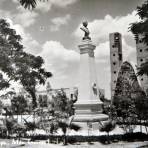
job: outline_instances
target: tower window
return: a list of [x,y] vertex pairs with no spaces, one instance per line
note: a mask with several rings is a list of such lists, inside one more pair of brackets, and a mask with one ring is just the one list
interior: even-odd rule
[[116,71],[114,71],[114,74],[116,74]]
[[113,82],[116,83],[116,81]]
[[115,56],[115,54],[112,55]]
[[142,52],[142,49],[140,49],[140,52]]
[[115,48],[115,45],[112,45],[112,48]]
[[119,54],[119,59],[121,62],[122,58],[122,54]]
[[116,65],[116,62],[113,62],[113,65]]
[[139,43],[142,43],[142,40],[139,40]]
[[143,62],[143,59],[140,59],[141,62]]
[[141,78],[141,81],[143,81],[143,78]]

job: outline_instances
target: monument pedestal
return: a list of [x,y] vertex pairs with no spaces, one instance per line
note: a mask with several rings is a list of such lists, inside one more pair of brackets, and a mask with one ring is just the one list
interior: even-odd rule
[[78,99],[76,103],[75,104],[75,115],[73,121],[74,122],[80,122],[77,124],[83,123],[84,125],[84,123],[88,125],[93,128],[94,122],[97,126],[98,125],[100,121],[104,121],[108,119],[108,116],[104,114],[102,114],[102,104],[103,104],[100,100],[99,95],[99,91],[97,79],[96,70],[95,64],[94,51],[96,47],[92,42],[92,41],[88,39],[84,39],[81,44],[78,46],[80,51],[80,74],[79,78],[80,78],[79,82],[78,91]]

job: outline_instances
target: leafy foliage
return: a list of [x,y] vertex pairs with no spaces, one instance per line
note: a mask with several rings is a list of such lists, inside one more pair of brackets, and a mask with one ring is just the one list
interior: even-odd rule
[[18,114],[16,115],[20,114],[25,113],[23,112],[27,111],[27,100],[23,97],[25,96],[14,96],[12,100],[11,101],[11,105],[13,113],[14,114]]
[[[143,6],[138,6],[137,9],[137,14],[140,18],[140,21],[138,22],[136,22],[132,24],[131,23],[130,30],[135,36],[135,37],[137,44],[140,40],[141,42],[142,43],[148,45],[148,26],[147,28],[148,24],[148,0],[147,0],[141,5]],[[144,75],[144,74],[148,75],[148,61],[146,61],[139,67],[138,68],[138,75]],[[139,35],[141,36],[139,39]]]
[[[74,112],[73,111],[73,103],[76,101],[71,100],[67,97],[65,92],[61,89],[60,91],[56,91],[53,97],[50,107],[46,112],[45,110],[42,114],[42,117],[44,117],[44,119],[41,119],[42,128],[49,131],[51,134],[56,133],[59,128],[63,131],[63,143],[66,144],[67,144],[66,136],[67,130],[68,129],[72,129],[76,131],[77,131],[82,127],[80,127],[77,125],[72,123],[73,116],[72,116]],[[46,116],[43,115],[45,114]]]
[[[132,67],[128,62],[124,62],[119,73],[116,85],[115,92],[112,105],[111,112],[111,117],[119,124],[121,128],[123,128],[125,132],[133,131],[136,125],[142,120],[144,120],[144,116],[143,115],[144,113],[146,117],[147,112],[148,102],[145,94],[139,85],[138,82],[137,78],[134,71]],[[143,108],[143,109],[141,108],[142,106]]]
[[[19,0],[20,4],[26,9],[34,9],[36,7],[37,3],[38,0]],[[44,0],[44,1],[42,0],[44,2],[46,1]],[[40,0],[40,1],[41,1],[41,0]]]
[[141,20],[138,22],[134,22],[136,23],[131,24],[130,29],[132,33],[136,36],[136,34],[141,34],[143,35],[142,39],[142,43],[143,42],[148,45],[148,27],[147,29],[148,23],[148,0],[147,0],[141,5],[143,6],[138,6],[137,9],[137,14],[140,18]]
[[116,125],[114,121],[110,120],[106,122],[102,125],[104,126],[101,126],[99,130],[102,132],[107,132],[108,133],[114,129]]
[[[21,42],[22,39],[20,35],[17,35],[15,30],[10,28],[10,24],[5,21],[7,20],[1,19],[0,20],[0,67],[0,71],[4,72],[0,74],[0,90],[5,89],[3,88],[9,87],[10,83],[8,83],[12,80],[15,81],[19,81],[27,92],[30,94],[33,100],[33,108],[35,108],[37,104],[36,103],[36,94],[35,96],[36,90],[36,86],[39,84],[45,84],[46,79],[52,76],[52,74],[51,73],[46,71],[43,67],[44,62],[41,56],[35,56],[31,54],[24,52],[23,49],[24,48]],[[3,73],[7,76],[8,80],[3,79]]]
[[37,124],[34,122],[29,122],[25,119],[24,118],[25,126],[26,126],[28,131],[32,131],[36,129],[37,128],[38,128]]

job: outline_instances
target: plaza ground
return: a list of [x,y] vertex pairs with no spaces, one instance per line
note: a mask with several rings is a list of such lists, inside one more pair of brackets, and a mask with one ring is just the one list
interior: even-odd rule
[[140,142],[124,142],[114,143],[106,145],[104,145],[98,142],[90,143],[92,144],[84,143],[77,143],[73,145],[69,144],[67,146],[63,146],[62,143],[58,144],[47,144],[46,141],[35,142],[29,143],[25,142],[24,144],[22,143],[15,144],[17,143],[15,143],[11,140],[6,139],[4,140],[5,139],[0,139],[0,148],[135,148],[141,146],[148,145],[148,141]]

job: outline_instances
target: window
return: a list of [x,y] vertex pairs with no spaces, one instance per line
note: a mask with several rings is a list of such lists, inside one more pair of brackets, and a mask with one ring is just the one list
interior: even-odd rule
[[116,83],[116,81],[113,82]]
[[113,65],[116,65],[116,62],[113,62]]
[[140,52],[142,52],[142,49],[140,49]]
[[114,71],[114,74],[116,74],[116,71]]
[[115,54],[112,55],[115,56]]
[[119,59],[121,62],[122,58],[122,54],[119,54]]
[[112,48],[115,48],[115,45],[112,45]]
[[141,78],[141,81],[143,81],[143,78]]
[[143,59],[140,59],[141,62],[143,62]]

